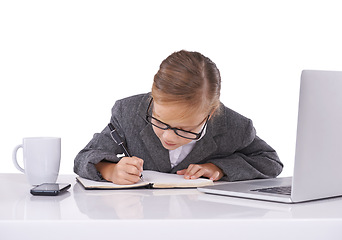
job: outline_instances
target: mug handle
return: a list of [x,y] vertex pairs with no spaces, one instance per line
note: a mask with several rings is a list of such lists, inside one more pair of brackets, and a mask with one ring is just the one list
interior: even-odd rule
[[20,171],[24,173],[25,173],[25,170],[21,167],[19,165],[17,161],[17,152],[19,148],[23,148],[23,145],[21,144],[19,145],[18,145],[14,148],[12,156],[13,163],[16,168]]

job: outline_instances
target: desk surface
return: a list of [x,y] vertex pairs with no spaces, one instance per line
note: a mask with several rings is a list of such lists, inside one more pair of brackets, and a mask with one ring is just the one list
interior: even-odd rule
[[104,237],[110,235],[121,236],[127,239],[136,239],[145,235],[152,239],[175,239],[196,238],[201,239],[225,236],[240,239],[272,239],[279,234],[278,239],[300,238],[307,239],[342,239],[342,198],[337,198],[298,204],[285,204],[243,199],[205,194],[199,192],[195,189],[144,189],[122,190],[84,190],[80,184],[76,182],[75,175],[61,175],[57,181],[73,184],[68,192],[59,196],[32,196],[29,191],[32,187],[27,183],[24,174],[0,174],[0,239],[20,239],[24,236],[31,236],[37,239],[60,239],[61,237],[89,239]]

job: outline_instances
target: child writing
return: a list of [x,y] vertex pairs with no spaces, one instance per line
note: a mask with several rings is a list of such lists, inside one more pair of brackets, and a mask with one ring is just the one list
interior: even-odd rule
[[151,92],[126,98],[116,102],[112,109],[112,116],[110,122],[119,132],[126,147],[132,156],[120,158],[116,156],[123,153],[122,148],[114,142],[110,135],[110,130],[107,126],[101,133],[97,133],[84,149],[76,156],[74,164],[74,172],[83,177],[99,181],[106,180],[118,184],[131,184],[139,182],[143,169],[183,175],[187,179],[194,179],[204,177],[214,180],[220,180],[233,181],[275,177],[280,174],[283,166],[274,150],[264,141],[257,136],[251,120],[235,112],[222,104],[220,100],[221,77],[218,68],[210,59],[197,52],[189,52],[183,50],[172,54],[161,63],[160,68],[154,78]]

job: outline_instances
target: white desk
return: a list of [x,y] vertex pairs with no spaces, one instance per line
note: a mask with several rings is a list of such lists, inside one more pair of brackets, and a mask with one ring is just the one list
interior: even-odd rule
[[84,190],[75,180],[75,175],[63,175],[59,177],[58,182],[65,182],[73,184],[67,193],[56,197],[44,197],[32,196],[29,192],[31,186],[27,183],[23,174],[0,174],[0,240],[15,239],[100,239],[104,238],[117,239],[156,239],[160,240],[197,239],[278,239],[322,239],[327,240],[342,239],[342,198],[337,198],[293,205],[249,200],[204,194],[199,192],[195,189],[152,190],[146,189],[122,190]]

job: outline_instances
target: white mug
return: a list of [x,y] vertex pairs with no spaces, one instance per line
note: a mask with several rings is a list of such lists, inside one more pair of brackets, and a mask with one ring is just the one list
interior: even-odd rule
[[[51,137],[34,137],[30,138],[24,138],[22,144],[18,145],[14,148],[12,158],[14,164],[17,169],[25,174],[28,181],[31,185],[38,185],[44,183],[55,183],[57,179],[59,171],[60,166],[61,152],[61,138]],[[24,168],[20,167],[17,160],[17,152],[19,148],[23,148],[23,156]]]

